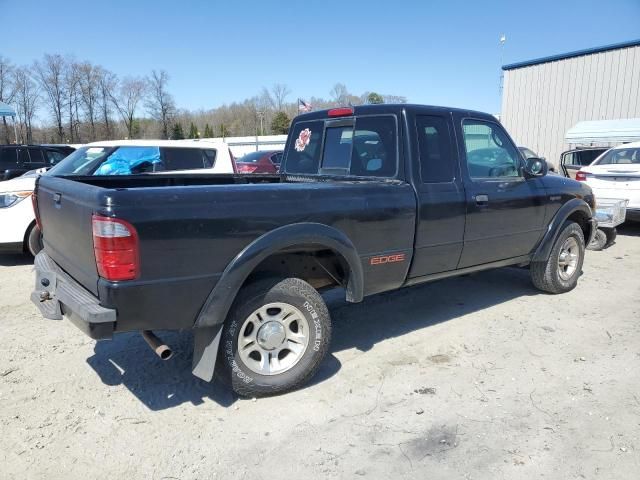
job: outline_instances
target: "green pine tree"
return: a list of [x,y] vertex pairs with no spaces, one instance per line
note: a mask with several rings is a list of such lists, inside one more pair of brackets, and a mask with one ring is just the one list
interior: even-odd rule
[[273,119],[271,123],[271,129],[273,134],[287,134],[290,126],[291,120],[285,112],[280,111],[275,114]]
[[210,127],[208,123],[206,123],[204,131],[204,138],[211,138],[214,136],[212,128]]
[[189,132],[188,138],[191,139],[196,139],[200,138],[199,135],[197,128],[193,122],[191,122]]
[[222,138],[229,136],[229,131],[225,124],[223,123],[219,125],[220,137],[224,137]]
[[183,129],[181,123],[177,123],[173,125],[171,135],[171,139],[176,140],[180,140],[185,139],[185,137]]

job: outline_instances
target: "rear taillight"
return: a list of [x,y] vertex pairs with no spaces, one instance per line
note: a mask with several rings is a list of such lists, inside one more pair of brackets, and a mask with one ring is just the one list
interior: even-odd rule
[[575,179],[578,181],[586,181],[588,177],[588,175],[586,172],[579,170],[576,174],[576,175]]
[[238,168],[239,173],[252,173],[256,171],[257,170],[257,166],[245,164],[240,164],[239,163]]
[[138,236],[134,226],[124,220],[93,214],[92,223],[94,250],[98,274],[106,280],[115,281],[132,280],[138,278],[140,268],[139,263]]
[[33,193],[31,196],[32,203],[36,222],[38,228],[42,233],[42,227],[41,223],[40,218],[37,201],[37,194],[35,189]]

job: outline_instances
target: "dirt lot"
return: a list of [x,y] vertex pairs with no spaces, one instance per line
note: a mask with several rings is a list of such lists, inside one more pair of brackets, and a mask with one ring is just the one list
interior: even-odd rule
[[616,245],[603,252],[588,252],[579,288],[563,296],[542,295],[532,288],[526,270],[506,269],[443,281],[371,298],[359,305],[348,305],[332,294],[328,298],[335,325],[332,352],[312,385],[296,393],[256,401],[235,399],[221,384],[209,385],[190,376],[190,334],[165,333],[165,338],[179,353],[173,360],[161,364],[137,334],[121,335],[112,341],[93,343],[68,322],[44,321],[27,299],[33,282],[28,258],[0,255],[0,478],[94,479],[315,478],[546,479],[638,479],[640,462],[640,224],[624,230]]

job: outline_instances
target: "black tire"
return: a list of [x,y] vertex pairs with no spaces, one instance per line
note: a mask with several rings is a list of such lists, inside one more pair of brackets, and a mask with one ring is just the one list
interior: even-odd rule
[[614,228],[609,228],[605,230],[606,238],[606,243],[605,248],[607,248],[614,244],[617,237],[617,230],[614,226]]
[[[564,293],[573,289],[577,284],[579,276],[581,275],[585,251],[585,244],[583,231],[576,222],[566,221],[554,244],[549,257],[545,262],[532,262],[530,270],[533,283],[535,287],[543,291],[554,294]],[[577,250],[577,261],[570,276],[565,272],[561,276],[560,271],[564,271],[564,267],[561,268],[559,262],[562,250],[571,237],[575,241]],[[563,275],[569,276],[563,279]]]
[[[249,397],[261,397],[289,392],[303,386],[317,371],[328,350],[331,336],[331,320],[326,304],[318,292],[306,282],[297,278],[277,279],[269,278],[255,282],[242,289],[238,295],[224,325],[221,339],[219,365],[224,370],[218,372],[223,379],[227,381],[238,395]],[[294,307],[305,317],[308,327],[308,344],[296,363],[287,370],[280,373],[265,375],[256,372],[247,366],[238,352],[239,335],[246,335],[246,328],[242,332],[244,323],[260,308],[273,303],[283,304]]]
[[41,230],[34,224],[27,233],[26,238],[26,249],[31,255],[35,257],[43,248],[43,242]]
[[593,239],[587,247],[588,250],[597,251],[603,250],[607,244],[607,236],[605,232],[601,229],[597,229]]

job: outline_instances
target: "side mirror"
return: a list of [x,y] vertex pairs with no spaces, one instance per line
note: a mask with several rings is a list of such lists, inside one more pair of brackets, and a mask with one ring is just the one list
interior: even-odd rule
[[527,159],[525,166],[525,173],[530,177],[540,177],[545,176],[548,172],[548,166],[546,162],[543,158],[538,158],[532,157]]

